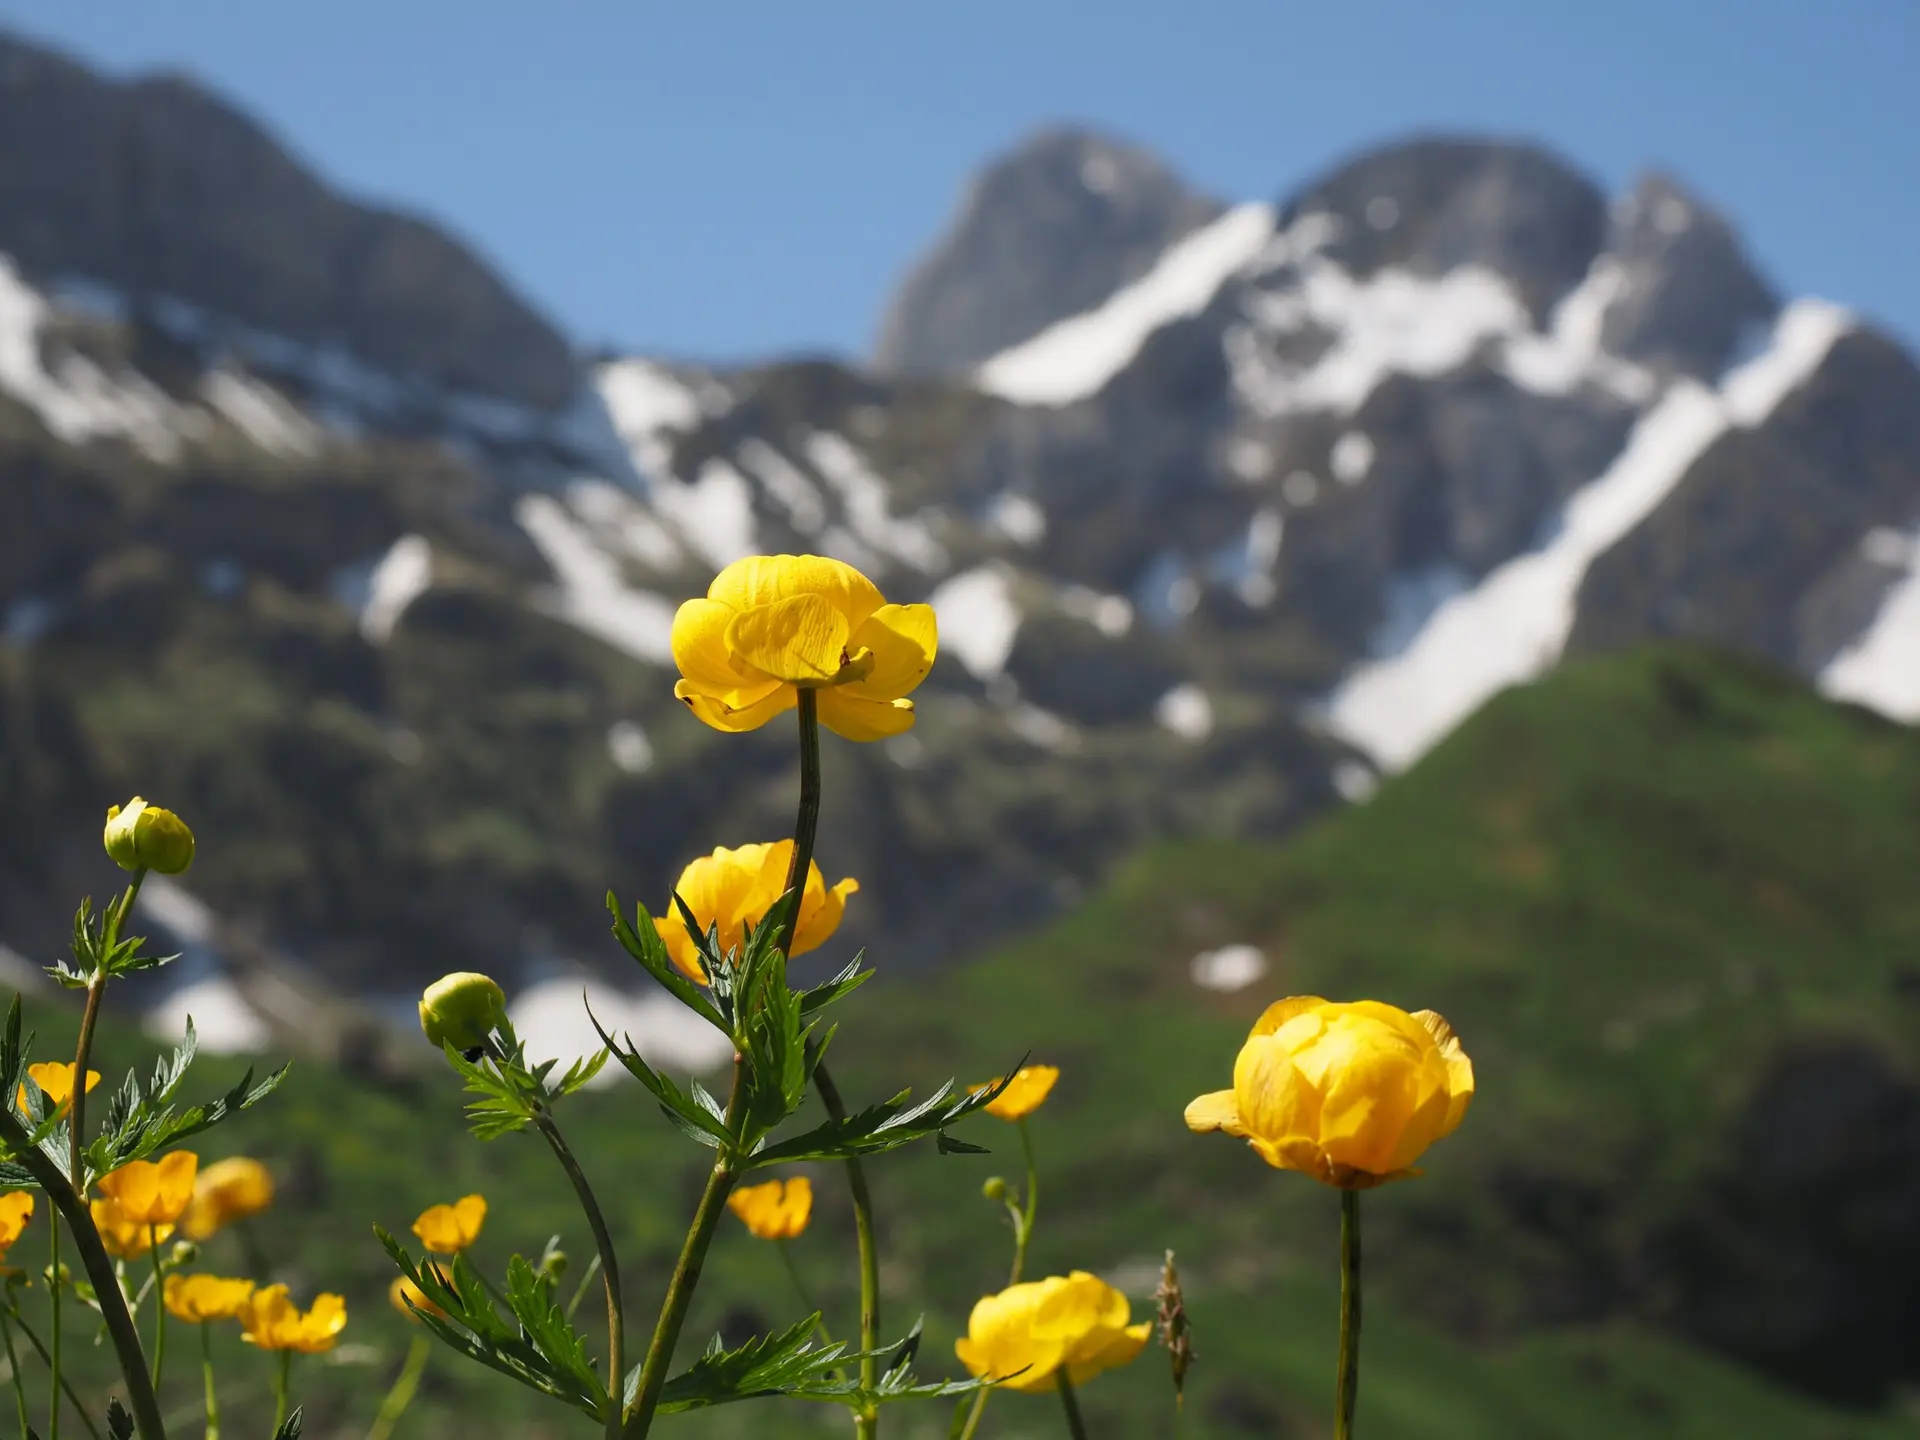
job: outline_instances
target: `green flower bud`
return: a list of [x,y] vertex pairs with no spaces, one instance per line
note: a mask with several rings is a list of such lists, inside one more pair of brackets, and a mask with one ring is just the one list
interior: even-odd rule
[[177,1267],[195,1263],[199,1257],[200,1247],[194,1242],[182,1240],[174,1243],[168,1265]]
[[1004,1201],[1008,1193],[1008,1184],[1002,1177],[993,1176],[984,1182],[982,1189],[983,1197],[989,1201],[996,1202]]
[[125,807],[114,806],[109,809],[103,837],[106,853],[123,869],[131,871],[145,868],[167,875],[183,873],[194,859],[195,843],[192,831],[176,814],[136,796]]
[[490,977],[471,972],[456,972],[442,977],[426,990],[418,1008],[424,1035],[437,1049],[447,1043],[464,1052],[482,1047],[493,1030],[503,1027],[507,1020],[504,990]]

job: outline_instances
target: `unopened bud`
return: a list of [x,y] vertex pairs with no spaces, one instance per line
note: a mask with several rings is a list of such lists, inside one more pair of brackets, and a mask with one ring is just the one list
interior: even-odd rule
[[456,972],[443,977],[427,988],[418,1006],[423,1033],[436,1048],[449,1044],[464,1052],[482,1047],[491,1033],[506,1023],[505,993],[491,977],[471,972]]
[[182,1266],[194,1264],[199,1257],[200,1247],[192,1241],[181,1240],[174,1244],[169,1262],[170,1266]]
[[110,806],[103,834],[104,848],[117,865],[128,871],[147,869],[169,875],[184,872],[194,859],[195,843],[192,831],[176,814],[136,796],[125,806]]
[[984,1198],[990,1201],[997,1202],[1004,1201],[1008,1193],[1008,1184],[1002,1177],[992,1176],[982,1185],[982,1193]]

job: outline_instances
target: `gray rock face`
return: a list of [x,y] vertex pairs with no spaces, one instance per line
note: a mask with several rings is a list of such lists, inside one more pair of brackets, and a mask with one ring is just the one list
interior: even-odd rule
[[47,50],[0,36],[0,248],[31,272],[101,281],[137,298],[173,297],[300,342],[340,345],[370,366],[544,409],[558,408],[574,393],[579,373],[567,341],[460,243],[425,221],[341,199],[249,119],[183,78],[159,77],[114,84]]
[[1558,158],[1530,145],[1477,139],[1427,138],[1378,149],[1345,163],[1290,198],[1283,207],[1283,220],[1323,211],[1340,219],[1342,233],[1327,252],[1353,273],[1364,276],[1388,266],[1401,266],[1423,275],[1441,275],[1463,265],[1480,263],[1508,277],[1538,319],[1585,275],[1605,236],[1607,205],[1596,184]]
[[1614,354],[1661,368],[1711,377],[1730,361],[1744,338],[1773,317],[1779,305],[1770,288],[1756,273],[1728,223],[1669,178],[1657,174],[1646,177],[1619,204],[1608,242],[1609,255],[1621,266],[1624,289],[1608,308],[1602,331],[1603,344]]
[[876,347],[876,363],[889,372],[926,376],[959,373],[1058,320],[1096,305],[1146,271],[1169,244],[1221,213],[1220,203],[1193,192],[1158,160],[1141,150],[1080,130],[1061,129],[1041,133],[976,177],[944,237],[910,272],[885,313]]

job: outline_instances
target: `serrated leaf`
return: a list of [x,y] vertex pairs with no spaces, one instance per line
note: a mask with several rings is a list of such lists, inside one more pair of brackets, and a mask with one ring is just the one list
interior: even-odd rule
[[951,1098],[956,1084],[950,1079],[924,1101],[909,1105],[906,1092],[840,1120],[829,1120],[804,1133],[754,1151],[748,1163],[752,1168],[804,1160],[829,1160],[884,1153],[938,1133],[999,1097],[1018,1067],[993,1086]]
[[588,1006],[589,1019],[611,1055],[650,1092],[669,1119],[685,1132],[709,1147],[733,1143],[734,1137],[726,1126],[724,1112],[709,1108],[680,1090],[669,1077],[649,1066],[629,1039],[625,1049],[608,1033]]
[[509,1263],[506,1292],[507,1304],[528,1337],[549,1362],[571,1374],[587,1393],[600,1393],[601,1381],[586,1353],[584,1342],[553,1297],[552,1291],[523,1256],[515,1255]]
[[873,970],[860,970],[864,957],[864,950],[857,954],[843,969],[830,979],[800,993],[800,1011],[807,1016],[816,1010],[835,1003],[865,983],[874,974]]
[[272,1440],[300,1440],[304,1424],[303,1407],[296,1406],[276,1432]]
[[[731,1037],[731,1028],[716,1009],[707,992],[679,971],[659,937],[652,918],[644,906],[636,903],[637,925],[626,920],[616,896],[609,890],[605,901],[613,917],[615,937],[628,954],[684,1005]],[[696,925],[690,933],[698,933]]]
[[[900,1342],[871,1351],[849,1351],[844,1343],[817,1345],[811,1339],[819,1318],[817,1314],[776,1335],[756,1338],[731,1351],[715,1336],[698,1362],[662,1387],[661,1413],[693,1410],[744,1400],[775,1396],[846,1405],[858,1411],[896,1400],[939,1398],[970,1394],[983,1387],[983,1380],[920,1382],[911,1375],[911,1363],[919,1347],[920,1323]],[[884,1376],[874,1388],[863,1388],[856,1376],[859,1362],[870,1358],[884,1361]],[[639,1370],[637,1366],[628,1376],[627,1399],[633,1401]]]
[[110,1440],[134,1440],[136,1432],[134,1419],[117,1397],[109,1397],[106,1418],[107,1430]]

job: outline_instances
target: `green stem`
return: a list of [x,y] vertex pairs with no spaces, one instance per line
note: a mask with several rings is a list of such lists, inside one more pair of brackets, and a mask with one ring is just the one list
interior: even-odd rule
[[[50,1354],[48,1362],[52,1381],[49,1398],[49,1433],[52,1440],[60,1440],[60,1397],[63,1377],[62,1366],[62,1319],[63,1287],[61,1279],[60,1214],[57,1207],[49,1210],[50,1247],[49,1292],[50,1313],[49,1318]],[[58,1176],[57,1168],[47,1164],[52,1169]]]
[[289,1378],[292,1350],[282,1349],[276,1352],[277,1362],[275,1385],[275,1413],[270,1434],[277,1440],[289,1413]]
[[[822,790],[817,693],[804,688],[797,691],[801,771],[801,792],[786,888],[803,899],[815,847]],[[878,1381],[877,1358],[870,1353],[878,1348],[879,1315],[878,1270],[872,1203],[861,1163],[857,1157],[848,1157],[845,1164],[855,1214],[861,1289],[860,1350],[867,1356],[860,1361],[861,1388],[872,1392]],[[813,1081],[831,1118],[838,1121],[846,1119],[846,1110],[827,1068],[817,1065]],[[878,1410],[870,1406],[854,1418],[858,1440],[872,1440],[877,1434]],[[797,900],[787,919],[780,948],[789,949],[799,919],[800,905]]]
[[[1014,1252],[1008,1283],[1009,1287],[1020,1283],[1037,1212],[1037,1166],[1026,1116],[1021,1118],[1018,1123],[1026,1169],[1026,1187],[1022,1205],[1016,1208],[1010,1200],[1006,1202],[1013,1224],[1015,1239]],[[965,1423],[957,1440],[973,1440],[993,1387],[984,1387],[976,1392]]]
[[153,1276],[152,1283],[156,1297],[156,1313],[155,1317],[156,1343],[152,1368],[153,1383],[157,1392],[160,1385],[164,1361],[166,1334],[166,1306],[164,1302],[164,1286],[161,1261],[158,1245],[157,1226],[149,1223],[149,1254],[152,1261]]
[[1083,1417],[1079,1407],[1075,1390],[1069,1377],[1067,1369],[1063,1367],[1055,1371],[1057,1388],[1061,1397],[1069,1432],[1073,1440],[1087,1440],[1087,1434]]
[[814,1303],[800,1275],[792,1255],[789,1240],[779,1240],[774,1243],[781,1256],[793,1287],[805,1310],[814,1316],[815,1330],[823,1346],[829,1346],[834,1342],[825,1325],[820,1307]]
[[69,1107],[69,1174],[73,1188],[84,1196],[86,1185],[81,1166],[87,1086],[86,1080],[99,1013],[109,977],[104,968],[104,959],[115,947],[147,873],[144,867],[136,871],[105,926],[100,960],[102,964],[89,979],[86,1002],[77,1041]]
[[622,1425],[624,1358],[624,1315],[617,1258],[604,1216],[586,1177],[549,1113],[542,1109],[535,1122],[569,1179],[588,1221],[596,1246],[606,1292],[609,1340],[608,1387],[610,1399],[605,1420],[607,1440],[620,1440]]
[[[165,1440],[166,1431],[137,1332],[111,1260],[105,1250],[86,1203],[54,1161],[30,1142],[31,1136],[8,1106],[0,1103],[0,1140],[18,1163],[25,1167],[59,1213],[48,1217],[55,1222],[62,1214],[68,1221],[118,1360],[140,1440]],[[55,1347],[48,1360],[55,1377],[56,1397],[49,1429],[54,1432],[58,1416],[57,1393],[62,1378],[58,1368],[58,1351]],[[58,1246],[56,1228],[54,1317],[57,1326],[59,1313]]]
[[206,1418],[206,1440],[219,1440],[219,1415],[212,1352],[211,1335],[212,1325],[203,1321],[198,1327],[202,1336],[203,1372]]
[[30,1426],[24,1383],[13,1339],[12,1328],[7,1320],[4,1312],[0,1312],[0,1338],[4,1339],[5,1351],[17,1404],[18,1418],[22,1440],[26,1440]]
[[[382,1404],[365,1440],[387,1440],[397,1422],[404,1414],[414,1397],[431,1351],[431,1341],[423,1326],[416,1331],[400,1374]],[[210,1435],[209,1440],[218,1440]]]
[[671,1279],[641,1372],[635,1402],[627,1417],[624,1432],[625,1440],[645,1440],[653,1422],[674,1350],[713,1237],[735,1179],[730,1167],[730,1157],[722,1152],[711,1171]]
[[566,1318],[571,1322],[600,1268],[601,1262],[597,1253],[589,1261],[580,1283],[566,1309]]
[[1335,1440],[1351,1440],[1357,1400],[1360,1338],[1362,1319],[1361,1286],[1361,1236],[1358,1190],[1343,1189],[1341,1193],[1341,1314],[1338,1362]]
[[[20,1330],[41,1360],[48,1365],[51,1374],[51,1357],[47,1347],[16,1307],[8,1312],[12,1321]],[[61,1385],[71,1407],[79,1417],[92,1440],[100,1440],[100,1432],[69,1380],[62,1379]]]

